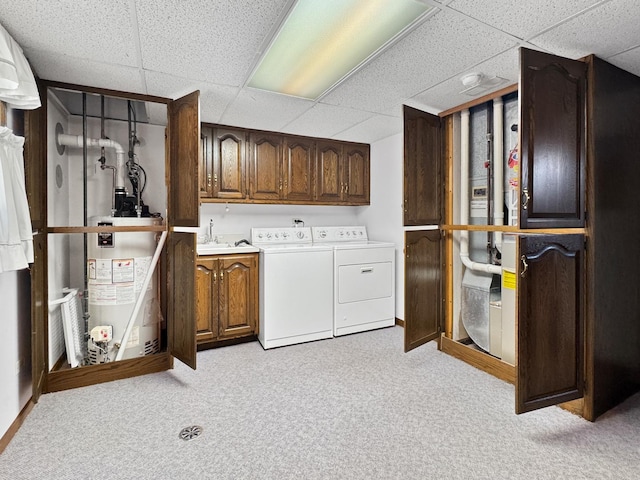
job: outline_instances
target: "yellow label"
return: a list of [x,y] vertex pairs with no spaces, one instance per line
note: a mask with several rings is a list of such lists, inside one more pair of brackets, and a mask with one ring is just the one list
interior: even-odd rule
[[503,270],[502,281],[502,287],[506,289],[516,290],[516,275],[514,272],[506,271],[508,270]]

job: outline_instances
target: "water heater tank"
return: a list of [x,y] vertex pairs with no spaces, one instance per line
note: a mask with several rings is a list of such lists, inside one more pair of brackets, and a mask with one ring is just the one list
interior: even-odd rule
[[[90,333],[95,326],[112,326],[112,338],[108,341],[96,343],[91,339],[88,340],[89,364],[103,363],[114,360],[137,301],[150,266],[157,245],[156,232],[117,232],[104,234],[88,233],[87,264],[88,288],[89,295],[88,304],[90,317],[88,323]],[[158,352],[160,348],[160,338],[161,314],[158,297],[157,271],[153,275],[143,296],[142,304],[136,317],[128,341],[120,347],[125,349],[123,359],[134,358]],[[102,216],[92,218],[90,224],[94,226],[103,225],[118,227],[124,226],[137,227],[159,225],[162,221],[158,218],[142,218]]]

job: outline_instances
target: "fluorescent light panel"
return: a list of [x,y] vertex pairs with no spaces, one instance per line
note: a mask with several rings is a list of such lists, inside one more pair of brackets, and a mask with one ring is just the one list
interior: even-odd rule
[[298,0],[248,83],[250,87],[311,99],[316,99],[346,76],[363,62],[431,8],[418,0]]

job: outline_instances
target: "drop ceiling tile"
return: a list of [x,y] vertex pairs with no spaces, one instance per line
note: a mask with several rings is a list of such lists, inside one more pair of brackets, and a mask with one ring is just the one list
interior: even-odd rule
[[515,44],[510,37],[489,27],[464,18],[457,13],[442,11],[429,18],[408,36],[404,38],[348,79],[322,99],[324,103],[360,109],[378,113],[388,114],[392,108],[418,93],[445,80],[460,71],[491,57]]
[[311,101],[299,98],[276,94],[253,89],[244,88],[227,108],[221,118],[220,123],[229,125],[273,131],[279,131],[313,105]]
[[126,66],[111,65],[104,63],[37,50],[25,49],[24,53],[37,76],[43,79],[63,82],[80,85],[117,90],[125,92],[146,94],[141,74],[139,69]]
[[374,114],[357,110],[329,105],[318,103],[284,127],[284,131],[294,134],[326,138],[330,138],[334,135],[351,127],[371,117]]
[[147,86],[147,90],[150,95],[156,95],[175,99],[197,90],[200,90],[200,115],[201,121],[209,123],[219,123],[222,114],[227,106],[238,94],[240,88],[225,86],[215,85],[204,82],[198,82],[157,72],[145,72]]
[[425,111],[436,112],[441,112],[468,102],[489,92],[475,96],[471,96],[461,93],[465,88],[460,79],[464,74],[475,72],[482,73],[489,77],[494,76],[504,78],[508,82],[491,89],[495,91],[518,82],[519,74],[519,48],[512,48],[487,61],[473,67],[407,100],[406,104]]
[[403,126],[402,117],[398,117],[385,115],[376,115],[332,137],[333,138],[340,140],[368,143],[370,144],[382,139],[402,132]]
[[640,77],[640,47],[638,47],[615,56],[608,58],[607,61],[620,68],[636,75]]
[[449,7],[521,39],[526,39],[596,4],[601,3],[601,0],[564,0],[560,2],[556,0],[540,0],[532,2],[513,0],[453,0],[449,5]]
[[130,0],[111,0],[107,2],[103,0],[59,1],[54,2],[37,0],[11,1],[6,0],[0,3],[0,18],[5,27],[23,49],[27,49],[54,52],[78,58],[98,59],[102,62],[128,66],[139,66],[135,39],[136,32],[131,22]]
[[578,58],[593,53],[603,58],[614,55],[639,45],[638,25],[640,24],[640,4],[635,0],[615,0],[603,4],[541,35],[531,39],[531,43],[547,50],[555,54],[571,58]]
[[222,85],[239,86],[243,85],[267,36],[278,22],[284,8],[290,0],[272,0],[268,2],[257,2],[249,0],[174,0],[159,2],[155,0],[135,0],[144,69],[157,71]]

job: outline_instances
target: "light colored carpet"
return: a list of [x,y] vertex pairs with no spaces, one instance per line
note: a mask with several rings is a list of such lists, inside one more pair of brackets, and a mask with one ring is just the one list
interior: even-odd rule
[[[175,370],[43,396],[0,458],[0,479],[478,479],[640,479],[640,395],[635,396],[593,424],[555,407],[518,416],[514,414],[514,387],[436,350],[433,343],[406,354],[402,352],[402,328],[391,328],[266,351],[256,342],[198,353],[198,371],[193,371],[177,362]],[[179,430],[188,425],[203,426],[202,436],[187,442],[179,438]]]

